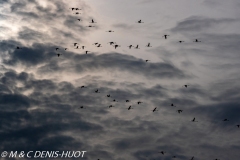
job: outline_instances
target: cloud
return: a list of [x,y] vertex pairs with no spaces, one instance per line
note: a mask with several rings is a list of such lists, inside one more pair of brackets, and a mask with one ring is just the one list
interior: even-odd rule
[[216,25],[227,24],[232,23],[236,21],[235,19],[227,18],[216,19],[212,18],[201,17],[193,16],[194,17],[190,17],[178,23],[177,24],[174,28],[171,29],[172,32],[200,32],[204,30],[208,30],[209,29],[218,26]]

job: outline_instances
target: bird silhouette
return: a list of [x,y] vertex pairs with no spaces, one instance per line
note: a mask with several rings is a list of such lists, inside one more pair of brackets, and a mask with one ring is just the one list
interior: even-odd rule
[[96,22],[92,19],[93,20],[89,23],[98,23]]
[[149,45],[151,44],[150,43],[149,43],[145,46],[148,47],[153,47]]
[[114,45],[115,49],[118,47],[120,47],[120,45]]
[[192,121],[193,122],[199,122],[195,120],[195,116]]
[[196,40],[192,42],[202,42],[198,40],[198,39],[194,39]]
[[61,54],[62,55],[61,53],[56,53],[56,54],[59,58]]
[[174,158],[176,158],[176,156],[171,157]]
[[113,105],[110,105],[109,108],[114,107]]
[[102,47],[101,44],[98,44],[97,47]]
[[82,106],[80,106],[79,109],[87,109]]
[[79,46],[78,46],[74,49],[79,49]]
[[60,49],[58,48],[54,49],[56,50]]
[[94,26],[90,25],[85,27],[91,27],[89,28],[94,27],[96,26]]
[[130,50],[132,46],[133,47],[135,46],[132,45],[127,46],[129,47]]
[[177,111],[179,114],[184,111],[182,110],[178,110]]
[[127,109],[129,109],[127,110],[133,109],[130,105]]
[[65,48],[66,51],[68,48]]
[[83,21],[81,19],[77,19],[79,21]]
[[136,22],[139,23],[145,23],[141,21],[143,20],[139,20],[139,21]]
[[98,89],[94,92],[96,93],[100,93]]
[[164,153],[167,153],[163,151],[157,153],[162,153],[164,156]]
[[240,125],[235,125],[239,128],[240,128]]
[[140,104],[144,102],[138,101],[137,104]]
[[115,32],[112,30],[107,30],[109,31],[105,31],[108,32]]
[[145,60],[147,62],[151,60]]
[[183,43],[185,41],[179,41],[179,43]]
[[17,49],[23,49],[18,46],[16,48]]
[[138,45],[134,48],[136,49],[140,49],[138,46]]
[[187,87],[191,85],[183,85],[183,87],[187,88]]
[[99,43],[93,43],[93,45],[97,45]]
[[78,43],[73,43],[75,47]]
[[152,111],[154,111],[152,112],[158,111],[156,106]]
[[126,100],[126,102],[131,102],[128,100]]
[[223,121],[230,121],[228,119],[224,119]]
[[110,97],[110,93],[109,95],[106,96],[109,97]]
[[115,42],[108,42],[110,45],[115,44]]
[[166,37],[171,35],[165,35],[164,35],[163,38],[164,36],[166,40],[168,38]]
[[113,99],[114,102],[119,102],[115,99]]
[[86,48],[84,47],[86,46],[82,46],[82,49]]
[[82,14],[78,12],[77,12],[74,14]]
[[69,8],[73,11],[75,8]]
[[175,107],[177,107],[173,104],[170,105]]
[[81,88],[85,88],[85,86],[81,86]]
[[91,51],[85,51],[86,54]]
[[76,8],[74,9],[76,10],[80,10],[82,9]]

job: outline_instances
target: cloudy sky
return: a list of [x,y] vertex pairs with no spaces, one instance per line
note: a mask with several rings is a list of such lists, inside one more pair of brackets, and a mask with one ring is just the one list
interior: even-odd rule
[[[128,160],[190,160],[193,156],[195,160],[212,160],[216,159],[225,160],[239,160],[240,140],[240,110],[240,29],[240,0],[200,0],[196,1],[188,0],[81,0],[0,0],[0,131],[0,151],[88,151],[82,159],[91,160]],[[119,45],[116,49],[108,43],[112,41]],[[80,47],[85,45],[85,49],[75,49],[74,42]],[[128,45],[139,46],[140,49],[129,49]],[[71,11],[72,6],[83,9],[79,11]],[[100,43],[102,47],[97,47],[92,43]],[[197,123],[190,122],[195,117]],[[145,47],[149,42],[152,47]],[[195,39],[202,41],[196,44]],[[156,112],[152,112],[154,108],[158,108]],[[93,18],[96,23],[90,23]],[[170,35],[165,39],[164,34]],[[138,100],[143,103],[137,105]],[[145,23],[136,23],[140,20]],[[115,32],[106,32],[111,29]],[[179,115],[178,110],[183,110]],[[90,29],[89,25],[95,26]],[[86,50],[91,52],[85,54]],[[132,109],[128,110],[129,105]]]

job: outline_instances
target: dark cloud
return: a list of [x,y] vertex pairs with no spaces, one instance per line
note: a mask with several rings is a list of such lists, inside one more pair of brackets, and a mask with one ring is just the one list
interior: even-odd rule
[[220,19],[216,19],[203,17],[199,17],[193,16],[195,17],[190,17],[178,23],[175,28],[170,29],[174,32],[199,32],[203,30],[206,30],[221,24],[227,24],[237,21],[234,19],[226,18]]

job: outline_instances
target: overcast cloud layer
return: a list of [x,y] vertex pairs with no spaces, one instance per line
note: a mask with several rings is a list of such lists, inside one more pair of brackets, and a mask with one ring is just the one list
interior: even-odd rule
[[[70,2],[66,0],[0,0],[0,118],[0,151],[87,151],[82,159],[91,160],[173,160],[189,160],[193,157],[197,160],[205,159],[210,160],[240,160],[240,128],[236,126],[240,124],[240,53],[239,8],[240,4],[237,0],[225,1],[203,0],[195,1],[185,0],[181,1],[175,0],[121,0],[74,0]],[[128,49],[129,45],[139,45],[139,49]],[[120,47],[115,48],[107,42],[116,42]],[[83,9],[78,11],[71,11],[72,6]],[[103,47],[97,47],[92,43],[100,43]],[[73,44],[78,42],[79,50]],[[90,23],[93,18],[97,23]],[[145,47],[149,42],[152,47]],[[190,122],[195,117],[197,122]],[[202,41],[196,44],[195,39]],[[165,39],[164,34],[170,35]],[[141,19],[143,23],[136,23]],[[79,49],[85,45],[86,49]],[[111,29],[115,32],[106,32]],[[184,111],[178,114],[178,110]],[[89,25],[95,26],[90,29]],[[153,112],[155,107],[158,111]]]

